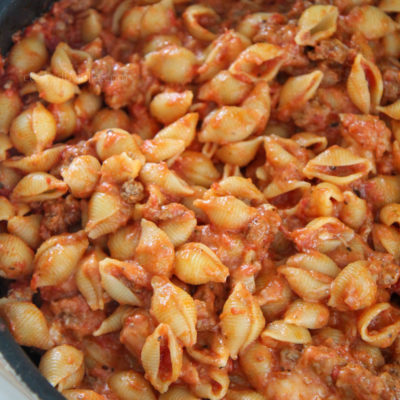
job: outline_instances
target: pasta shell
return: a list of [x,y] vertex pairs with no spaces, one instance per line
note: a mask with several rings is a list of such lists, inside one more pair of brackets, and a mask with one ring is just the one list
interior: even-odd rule
[[291,137],[291,140],[293,140],[302,147],[310,148],[314,153],[319,153],[326,149],[328,142],[327,137],[308,132],[302,132],[296,134]]
[[12,302],[14,301],[0,305],[0,314],[4,319],[14,338],[20,345],[24,346],[35,347],[41,349],[47,349],[52,346],[48,325],[44,316],[40,309],[30,302]]
[[124,152],[128,154],[131,158],[136,159],[144,163],[145,159],[138,146],[133,135],[122,129],[115,128],[111,129],[105,129],[98,132],[92,137],[96,145],[96,151],[99,158],[103,161],[114,155],[118,155]]
[[349,264],[339,273],[333,282],[331,288],[331,294],[328,305],[341,311],[358,310],[365,308],[373,304],[376,300],[377,290],[377,286],[367,266],[369,264],[365,261],[358,261]]
[[120,334],[120,341],[130,353],[138,359],[140,359],[143,346],[148,336],[151,335],[155,328],[155,322],[147,310],[140,309],[136,309],[124,318],[123,323],[123,328]]
[[213,400],[219,400],[223,398],[226,394],[228,390],[229,384],[229,378],[226,369],[222,369],[211,366],[208,366],[206,372],[205,376],[200,378],[200,381],[194,385],[191,385],[191,389],[193,393],[202,398]]
[[[74,103],[74,109],[77,117],[85,119],[91,119],[95,116],[97,112],[99,112],[102,106],[102,101],[101,97],[93,93],[86,89],[82,89],[80,93],[75,99],[73,105]],[[107,113],[111,110],[103,109]]]
[[328,5],[315,5],[308,8],[303,12],[298,21],[299,30],[295,38],[295,42],[299,45],[304,46],[314,46],[319,41],[331,37],[336,31],[336,24],[339,12],[337,7]]
[[174,285],[166,278],[157,276],[152,279],[153,294],[151,304],[151,313],[157,320],[160,323],[168,324],[177,338],[187,347],[193,346],[197,340],[197,333],[196,329],[197,317],[197,313],[194,301],[191,296],[182,289]]
[[95,9],[90,9],[85,13],[85,17],[82,24],[81,33],[82,39],[84,43],[88,43],[92,42],[96,40],[100,34],[103,28],[102,23],[102,17]]
[[0,196],[0,221],[7,221],[14,217],[16,213],[16,211],[14,207],[10,201],[5,197],[4,196]]
[[[244,200],[251,201],[261,202],[264,200],[264,196],[252,182],[251,179],[247,179],[242,177],[236,176],[232,176],[223,179],[219,182],[213,185],[212,189],[214,193],[218,196],[230,195]],[[207,196],[207,192],[204,197],[205,199]]]
[[[181,92],[173,92],[167,91],[157,94],[152,100],[149,107],[151,113],[157,120],[166,125],[170,124],[182,117],[184,117],[192,104],[193,96],[193,92],[189,90]],[[184,132],[185,130],[183,124],[179,124],[174,126],[177,129],[181,128]],[[190,129],[186,129],[187,134],[183,137],[191,138],[191,134]],[[190,114],[189,118],[186,114],[186,121],[191,119],[195,116]],[[167,133],[174,135],[172,129],[167,129]],[[161,132],[166,130],[165,127]],[[173,138],[177,140],[177,137]]]
[[329,309],[325,306],[321,304],[316,303],[312,303],[301,300],[297,300],[291,304],[285,313],[284,320],[286,323],[304,327],[310,329],[319,329],[323,327],[328,324],[329,318]]
[[0,233],[0,276],[9,279],[19,279],[29,277],[33,270],[33,259],[34,253],[27,245],[26,243],[17,236],[4,233]]
[[0,90],[0,132],[5,134],[9,134],[9,129],[12,122],[18,115],[21,111],[22,103],[17,91],[9,90]]
[[397,100],[397,101],[389,105],[383,107],[381,106],[377,106],[376,109],[377,111],[382,113],[396,120],[400,120],[400,100]]
[[384,206],[380,211],[380,215],[379,215],[381,222],[388,226],[392,225],[397,223],[398,225],[400,222],[400,204],[395,203],[391,203]]
[[348,26],[353,28],[353,30],[360,33],[368,40],[372,40],[379,39],[390,33],[395,32],[398,28],[398,24],[388,15],[381,9],[374,6],[366,5],[353,7],[347,18]]
[[193,211],[189,210],[181,205],[182,208],[179,207],[178,215],[174,215],[167,219],[162,221],[159,226],[167,235],[174,247],[178,247],[187,241],[194,231],[197,224],[197,221]]
[[215,23],[220,21],[219,15],[211,8],[204,5],[198,4],[200,5],[195,4],[190,6],[186,8],[182,16],[185,26],[191,35],[197,39],[204,41],[211,41],[215,39],[217,35],[213,32],[209,30],[202,26],[201,21],[206,20],[210,24],[213,20]]
[[357,323],[358,331],[362,340],[374,346],[381,348],[387,348],[394,342],[400,331],[400,321],[392,322],[391,318],[387,318],[387,323],[383,326],[378,324],[379,328],[373,326],[369,329],[372,322],[376,323],[382,314],[383,313],[388,313],[393,310],[392,306],[388,303],[377,303],[366,309],[359,316]]
[[154,184],[160,187],[166,194],[180,196],[191,196],[194,192],[185,181],[178,177],[173,171],[169,170],[166,164],[162,163],[157,164],[153,163],[146,163],[140,172],[140,178],[143,183],[147,185]]
[[8,222],[7,227],[8,232],[18,237],[24,241],[30,247],[34,249],[38,247],[41,242],[40,232],[40,228],[42,217],[41,215],[34,214],[26,216],[17,216],[10,218]]
[[240,53],[248,47],[252,42],[246,37],[233,30],[227,30],[227,31],[215,39],[206,50],[206,59],[199,68],[197,82],[204,82],[209,80],[215,76],[219,72],[228,68],[231,63],[238,57]]
[[211,184],[220,179],[220,173],[215,167],[212,161],[206,156],[199,152],[189,151],[185,151],[177,160],[174,164],[174,168],[189,184],[207,187],[211,186]]
[[272,18],[277,14],[272,13],[262,12],[253,13],[249,14],[242,19],[239,23],[236,29],[239,33],[247,37],[252,40],[254,36],[258,33],[261,26],[270,22],[271,18]]
[[39,366],[39,370],[52,386],[56,387],[60,391],[77,386],[83,378],[84,374],[84,356],[81,351],[69,345],[61,345],[48,350],[42,357]]
[[282,320],[277,320],[267,325],[266,329],[262,332],[261,336],[263,340],[270,338],[275,340],[289,343],[302,344],[306,344],[311,343],[312,339],[309,331],[305,328],[291,324],[289,324]]
[[21,179],[15,187],[11,195],[12,200],[26,203],[56,199],[64,195],[68,190],[68,186],[62,181],[57,179],[51,175],[43,172],[35,172],[28,175]]
[[120,260],[124,260],[133,259],[134,257],[137,245],[139,243],[140,233],[140,226],[136,224],[130,225],[121,228],[117,231],[109,236],[107,244],[110,251],[111,257]]
[[169,125],[157,133],[155,137],[156,140],[167,139],[183,140],[185,147],[188,147],[192,142],[196,134],[196,128],[198,121],[199,117],[199,113],[188,113],[174,122]]
[[144,378],[141,374],[140,374],[131,370],[129,371],[125,371],[117,372],[110,376],[108,380],[108,385],[113,393],[115,393],[120,400],[156,400],[156,397],[150,385]]
[[265,325],[265,321],[260,307],[255,299],[242,283],[238,283],[234,288],[224,305],[222,313],[220,317],[222,332],[226,338],[231,358],[236,359],[239,352],[246,348],[252,342],[257,339]]
[[10,138],[15,148],[22,153],[26,155],[31,155],[41,151],[52,144],[56,136],[56,122],[53,116],[42,104],[38,102],[17,116],[13,121],[10,128]]
[[165,232],[160,229],[152,222],[142,218],[141,223],[141,234],[139,242],[136,248],[136,259],[149,273],[157,275],[164,275],[169,276],[172,271],[174,259],[174,247]]
[[59,285],[68,279],[76,270],[79,261],[85,252],[89,244],[85,232],[81,231],[73,234],[64,234],[51,237],[42,244],[36,252],[34,260],[35,270],[31,284],[33,288]]
[[111,185],[103,183],[93,194],[90,199],[88,207],[88,221],[85,227],[85,230],[88,234],[89,238],[94,239],[109,233],[113,232],[126,223],[129,217],[129,213],[130,209],[123,203],[117,188]]
[[57,45],[51,59],[51,68],[53,73],[59,77],[67,79],[74,84],[82,84],[89,81],[90,77],[93,60],[89,53],[79,50],[73,49],[63,42],[62,42]]
[[63,169],[61,174],[65,182],[69,187],[71,192],[74,197],[83,198],[89,197],[95,189],[100,176],[100,169],[101,167],[99,162],[95,157],[88,155],[83,155],[74,158],[71,163],[67,168]]
[[58,104],[64,103],[72,99],[75,95],[79,93],[79,89],[77,85],[75,85],[67,80],[57,77],[51,74],[45,73],[41,75],[34,73],[29,74],[33,80],[36,84],[37,88],[39,92],[39,96],[49,103]]
[[118,331],[122,330],[123,324],[123,320],[127,314],[133,310],[131,306],[123,305],[118,307],[112,314],[105,319],[97,330],[93,332],[93,336],[99,336]]
[[221,262],[213,251],[202,243],[186,243],[177,251],[175,259],[175,267],[174,272],[183,282],[196,285],[203,284],[210,282],[225,282],[229,274],[228,268],[224,265]]
[[68,400],[105,400],[105,398],[99,394],[91,390],[81,389],[70,389],[68,390],[63,390],[62,395]]
[[261,79],[261,80],[270,81],[275,77],[284,61],[284,57],[285,53],[283,49],[275,45],[266,43],[255,43],[245,49],[229,67],[229,71],[232,75],[245,82],[251,83]]
[[246,141],[231,143],[222,146],[217,150],[216,155],[222,162],[229,164],[237,165],[241,167],[248,165],[255,157],[260,146],[263,141],[262,136],[254,139]]
[[101,282],[104,289],[109,295],[114,300],[121,304],[136,306],[143,306],[143,286],[148,286],[150,278],[144,270],[134,262],[120,261],[107,258],[99,262],[99,269],[101,278]]
[[308,162],[302,172],[309,178],[317,178],[340,186],[348,184],[368,174],[372,169],[372,164],[368,159],[360,157],[354,154],[349,150],[336,145],[329,147],[329,148]]
[[379,7],[379,9],[387,13],[394,12],[400,12],[400,5],[398,1],[396,0],[381,0],[378,7]]
[[289,113],[302,108],[311,98],[313,98],[323,78],[323,72],[317,70],[307,74],[289,78],[282,87],[279,100],[279,110],[282,114]]
[[285,276],[292,290],[303,299],[307,301],[319,301],[328,297],[330,293],[330,289],[332,278],[315,272],[306,271],[299,268],[285,267],[279,267],[278,271]]
[[145,376],[157,390],[161,393],[165,393],[168,389],[170,385],[178,379],[182,368],[182,349],[171,329],[167,324],[160,324],[151,335],[147,337],[142,350],[141,357],[142,364],[145,371]]
[[219,197],[213,197],[206,200],[195,200],[193,204],[205,212],[211,223],[218,227],[223,229],[236,230],[242,229],[244,227],[253,219],[256,213],[256,209],[248,206],[240,200],[232,196],[223,196]]
[[313,337],[313,343],[317,345],[323,345],[331,347],[341,346],[346,345],[347,339],[344,333],[340,330],[328,327],[324,327],[317,332]]
[[351,100],[364,114],[368,114],[372,111],[375,111],[381,100],[383,93],[383,80],[380,71],[376,65],[362,56],[362,54],[358,54],[353,63],[350,74],[347,80],[347,91]]
[[227,347],[225,338],[218,332],[199,332],[197,342],[195,345],[186,348],[187,353],[189,354],[191,358],[200,363],[214,366],[220,368],[224,368],[227,364],[229,357],[229,350]]
[[269,374],[274,370],[276,362],[271,349],[257,341],[255,341],[247,347],[240,353],[239,360],[240,366],[250,384],[260,392],[265,392]]
[[133,159],[124,152],[118,155],[115,155],[110,157],[104,161],[101,167],[101,176],[104,181],[115,182],[118,184],[124,183],[130,179],[132,180],[137,177],[142,166],[142,162],[137,159]]
[[141,150],[145,156],[148,162],[159,162],[163,161],[179,156],[185,149],[185,144],[183,140],[178,140],[174,139],[164,138],[165,139],[146,140],[141,147]]
[[203,122],[201,130],[198,135],[198,138],[201,143],[208,142],[223,144],[231,142],[235,142],[243,140],[250,136],[255,130],[258,124],[259,118],[258,112],[248,108],[233,106],[224,106],[210,113],[209,113]]
[[182,386],[171,386],[168,390],[168,391],[163,394],[159,395],[159,400],[200,400],[200,399],[192,394],[186,387]]
[[34,172],[46,172],[53,168],[60,160],[63,152],[65,150],[65,146],[61,145],[62,146],[56,146],[46,150],[30,155],[26,157],[21,157],[17,156],[5,160],[3,164],[7,167],[13,168],[18,170],[26,174]]
[[104,306],[103,289],[101,285],[101,278],[99,268],[99,257],[96,252],[92,252],[82,259],[79,263],[76,274],[76,283],[80,292],[86,300],[89,306],[93,310],[103,310]]
[[380,224],[374,224],[372,232],[372,236],[374,245],[374,249],[378,251],[386,251],[392,255],[396,258],[400,257],[400,248],[398,244],[400,240],[400,233],[397,229]]
[[198,97],[199,100],[212,101],[220,105],[226,105],[231,106],[240,104],[246,97],[251,89],[252,84],[242,81],[234,76],[227,70],[223,70],[214,76],[211,80],[206,82],[199,88]]

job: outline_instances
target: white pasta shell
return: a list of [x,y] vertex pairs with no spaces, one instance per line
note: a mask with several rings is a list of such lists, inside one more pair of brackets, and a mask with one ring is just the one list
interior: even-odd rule
[[314,271],[328,276],[334,278],[338,275],[341,270],[331,258],[324,254],[317,251],[309,251],[306,253],[298,253],[288,258],[286,265],[293,267],[297,267],[309,271]]
[[75,95],[79,93],[79,87],[75,85],[67,80],[54,76],[54,75],[45,73],[41,75],[35,73],[31,73],[30,75],[34,82],[35,82],[39,92],[40,97],[50,103],[59,104],[64,103],[72,99]]
[[204,200],[195,200],[193,204],[203,210],[208,217],[211,223],[222,229],[235,230],[241,229],[246,226],[254,217],[256,213],[256,209],[247,205],[242,201],[232,196],[223,196],[219,197],[214,197]]
[[112,374],[108,380],[108,385],[113,393],[117,395],[118,399],[123,400],[156,400],[156,397],[150,385],[142,375],[132,370],[128,371],[123,371]]
[[[182,349],[171,329],[167,324],[160,324],[150,336],[148,336],[144,344],[141,354],[141,359],[143,367],[145,371],[145,376],[157,390],[161,393],[165,393],[171,384],[177,380],[181,372],[182,366]],[[160,373],[162,356],[164,361],[163,366],[169,364],[169,368]]]
[[17,92],[18,91],[14,91],[8,90],[9,91],[0,90],[0,132],[4,134],[8,134],[10,126],[13,120],[17,117],[21,110],[22,102]]
[[152,274],[169,276],[172,271],[174,259],[174,247],[166,233],[159,228],[152,222],[142,218],[141,223],[141,233],[139,242],[136,248],[136,258],[140,265]]
[[202,377],[198,383],[191,385],[191,389],[193,393],[202,398],[213,400],[220,400],[224,397],[228,390],[230,380],[226,369],[222,369],[211,366],[208,366],[206,376]]
[[[99,268],[102,286],[111,298],[121,304],[136,306],[142,306],[143,304],[142,300],[136,292],[135,294],[135,287],[134,282],[129,281],[126,279],[122,280],[115,276],[115,272],[121,272],[130,267],[130,263],[106,258],[100,261]],[[136,264],[132,264],[133,269]]]
[[84,232],[82,231],[72,234],[63,234],[51,237],[42,244],[37,251],[34,258],[35,270],[32,280],[33,287],[37,288],[45,286],[53,286],[61,284],[71,276],[76,270],[79,261],[85,252],[88,246],[88,240]]
[[74,347],[69,345],[61,345],[48,350],[42,357],[39,366],[39,370],[49,382],[52,386],[57,387],[59,391],[77,386],[83,378],[84,374],[84,356],[82,352]]
[[229,349],[231,358],[236,359],[239,352],[242,350],[258,337],[265,325],[265,321],[260,307],[249,291],[246,289],[242,283],[237,283],[224,305],[222,314],[220,316],[220,322],[222,331],[227,341],[227,345]]
[[323,327],[328,324],[329,316],[329,309],[325,306],[321,304],[308,302],[301,300],[297,300],[292,303],[286,311],[284,315],[284,321],[287,323],[292,324],[306,328],[311,329],[319,329]]
[[371,305],[376,301],[377,291],[377,286],[369,269],[367,261],[357,261],[347,265],[337,276],[333,282],[331,288],[331,294],[328,305],[341,311],[359,310],[367,307]]
[[123,153],[109,157],[108,159],[103,162],[101,169],[101,176],[104,181],[114,182],[118,184],[121,184],[128,180],[132,180],[137,177],[142,166],[142,161],[137,159],[133,159],[124,152]]
[[104,300],[103,289],[101,285],[101,278],[99,268],[99,257],[96,252],[92,252],[83,258],[78,265],[76,275],[76,282],[78,289],[85,299],[92,310],[100,310],[104,309]]
[[280,47],[272,44],[260,42],[262,43],[256,43],[246,48],[229,67],[229,72],[242,81],[250,83],[260,80],[270,81],[275,77],[284,61],[285,51]]
[[311,343],[312,339],[309,331],[305,328],[291,324],[289,324],[282,320],[277,320],[267,325],[266,329],[261,334],[262,339],[271,338],[276,340],[290,343],[301,344],[306,344]]
[[174,158],[180,155],[185,149],[185,142],[182,140],[164,138],[162,139],[146,140],[141,147],[141,150],[145,156],[148,162],[159,162]]
[[146,163],[143,167],[140,172],[140,179],[143,183],[147,185],[152,184],[159,186],[161,190],[170,195],[182,196],[183,197],[192,195],[194,192],[186,182],[182,179],[177,176],[176,173],[168,169],[167,165],[164,163]]
[[320,40],[328,38],[334,34],[336,30],[336,24],[339,13],[337,6],[323,5],[314,5],[309,7],[303,12],[298,21],[299,30],[295,38],[295,42],[299,45],[306,46],[308,45],[313,46]]
[[[372,169],[372,164],[368,159],[357,156],[349,150],[336,145],[330,147],[322,153],[309,161],[303,171],[304,174],[309,178],[318,178],[324,181],[339,185],[346,185],[368,174]],[[344,169],[348,167],[348,173],[345,174],[346,171],[340,171],[340,168]]]
[[90,54],[84,51],[73,49],[66,43],[62,42],[57,45],[51,59],[51,68],[53,73],[58,76],[67,79],[74,84],[82,84],[88,81],[90,77],[92,65],[92,58]]
[[121,228],[114,233],[110,234],[107,244],[112,258],[120,260],[124,260],[133,259],[135,255],[136,248],[139,242],[140,236],[140,224],[134,224]]
[[43,314],[40,309],[30,302],[11,302],[0,305],[0,314],[6,322],[14,338],[20,345],[25,346],[36,347],[42,349],[48,349],[52,344],[47,322]]
[[203,27],[199,21],[200,20],[205,19],[208,21],[220,22],[220,18],[218,14],[211,8],[207,6],[199,4],[195,4],[186,8],[182,16],[185,25],[190,34],[197,39],[204,41],[211,41],[215,39],[217,35],[213,32]]
[[399,11],[400,13],[400,4],[398,0],[381,0],[379,3],[379,9],[387,13],[394,12],[398,13]]
[[0,276],[9,279],[17,279],[26,278],[30,276],[33,270],[33,259],[34,253],[30,247],[21,239],[17,236],[4,233],[0,233]]
[[201,243],[195,243],[193,242],[184,244],[177,252],[175,258],[174,274],[181,280],[186,283],[196,285],[204,284],[210,282],[225,282],[229,274],[228,268],[224,265],[213,251],[205,245]]
[[125,305],[120,305],[112,314],[105,319],[97,330],[93,332],[93,336],[99,336],[113,332],[120,331],[123,326],[123,320],[127,314],[133,310],[133,307]]
[[197,340],[197,332],[196,328],[197,318],[197,313],[195,304],[193,298],[186,292],[177,286],[172,284],[167,278],[155,276],[152,280],[153,294],[151,302],[151,314],[157,319],[159,323],[163,323],[168,324],[178,339],[187,347],[193,346]]
[[1,132],[0,133],[0,161],[2,161],[6,159],[7,157],[8,150],[10,150],[13,146],[11,141],[9,137],[5,134]]
[[164,393],[159,396],[159,400],[200,400],[200,399],[192,394],[189,389],[183,386],[171,386],[168,390],[168,391]]
[[[162,123],[166,125],[170,124],[182,117],[186,115],[186,120],[194,117],[193,115],[188,117],[187,111],[188,111],[192,103],[193,97],[193,93],[190,89],[182,92],[165,91],[158,94],[153,98],[149,106],[151,114]],[[180,128],[189,135],[181,135],[182,141],[184,136],[187,140],[193,135],[190,129],[184,129],[183,124],[178,124],[174,126],[175,130]],[[168,132],[175,136],[173,130],[165,128],[159,132]],[[188,145],[188,140],[184,142]],[[195,124],[192,128],[195,129]]]
[[15,216],[9,219],[7,226],[8,232],[20,238],[29,246],[33,249],[37,248],[41,242],[40,231],[40,227],[42,216],[37,214],[34,214],[26,216]]
[[51,175],[43,172],[35,172],[28,175],[21,179],[15,187],[11,195],[12,199],[16,201],[30,203],[30,202],[50,200],[58,198],[64,195],[68,190],[67,184]]
[[265,400],[265,397],[263,396],[259,393],[255,391],[242,389],[230,389],[227,394],[225,398],[227,399],[225,400]]
[[216,155],[222,162],[230,164],[237,165],[241,167],[248,165],[255,157],[260,146],[263,141],[262,137],[257,138],[246,141],[231,143],[222,146],[217,150]]
[[224,106],[210,113],[209,113],[203,122],[201,130],[198,135],[198,138],[201,143],[208,142],[223,144],[240,141],[244,140],[254,132],[257,127],[259,119],[259,115],[257,111],[248,108],[233,106]]
[[5,160],[3,164],[8,167],[16,169],[26,174],[34,172],[46,172],[53,168],[61,158],[62,153],[66,146],[61,145],[59,146],[55,146],[49,149],[24,157],[13,157]]
[[61,174],[65,182],[69,187],[71,192],[74,197],[82,198],[86,198],[90,196],[94,190],[100,176],[100,169],[101,167],[99,162],[95,157],[88,155],[83,155],[74,158],[67,168],[63,169]]
[[[251,179],[247,179],[242,177],[236,176],[232,176],[223,179],[219,182],[213,185],[212,190],[219,196],[230,195],[244,200],[251,201],[262,202],[264,199],[263,193],[252,183]],[[204,197],[205,199],[207,196],[207,192]]]
[[20,114],[14,119],[10,128],[10,138],[15,148],[22,153],[26,155],[30,155],[43,150],[50,145],[51,145],[56,135],[56,122],[53,116],[42,104],[38,102]]

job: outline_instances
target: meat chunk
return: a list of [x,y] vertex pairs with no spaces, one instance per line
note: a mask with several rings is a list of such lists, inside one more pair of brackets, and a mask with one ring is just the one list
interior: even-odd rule
[[123,200],[130,204],[134,204],[140,202],[145,197],[143,185],[139,182],[138,182],[133,179],[130,179],[124,183],[121,188],[121,196]]
[[312,52],[308,52],[308,56],[311,60],[318,61],[318,60],[327,61],[334,63],[343,64],[346,62],[350,49],[338,39],[332,39],[328,40],[323,40],[319,42]]
[[140,67],[138,63],[133,63],[123,64],[116,61],[111,56],[107,56],[95,61],[92,68],[90,83],[92,87],[97,94],[104,93],[105,101],[111,108],[116,109],[126,106],[133,101],[138,88],[140,77]]

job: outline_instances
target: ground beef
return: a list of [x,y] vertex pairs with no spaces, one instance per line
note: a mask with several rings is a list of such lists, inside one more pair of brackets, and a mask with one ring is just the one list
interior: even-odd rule
[[43,217],[40,228],[40,235],[43,240],[45,240],[52,236],[66,232],[72,227],[80,223],[81,215],[81,211],[80,202],[70,195],[65,198],[61,198],[54,200],[44,202],[41,204]]
[[130,204],[134,204],[139,202],[144,199],[145,195],[144,193],[144,189],[143,185],[139,182],[138,182],[133,179],[130,179],[124,183],[121,188],[121,195],[123,200]]
[[116,61],[109,55],[94,62],[91,75],[90,82],[91,87],[97,94],[104,93],[106,103],[113,109],[118,109],[127,105],[134,100],[134,96],[138,92],[138,88],[140,77],[140,67],[138,63],[122,64]]
[[320,60],[327,61],[334,63],[343,64],[346,62],[350,49],[338,39],[329,39],[320,41],[316,46],[313,51],[306,53],[311,60],[318,61]]
[[382,104],[392,103],[396,101],[400,96],[400,72],[396,69],[387,69],[383,74],[383,81],[384,91],[383,95]]

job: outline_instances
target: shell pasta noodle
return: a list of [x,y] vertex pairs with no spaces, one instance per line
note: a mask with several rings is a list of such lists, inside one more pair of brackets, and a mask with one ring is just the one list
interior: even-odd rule
[[23,32],[16,33],[9,55],[0,59],[0,318],[20,345],[30,347],[39,355],[38,370],[66,399],[123,400],[393,400],[400,399],[400,4],[399,0],[259,0],[59,0],[50,11]]

